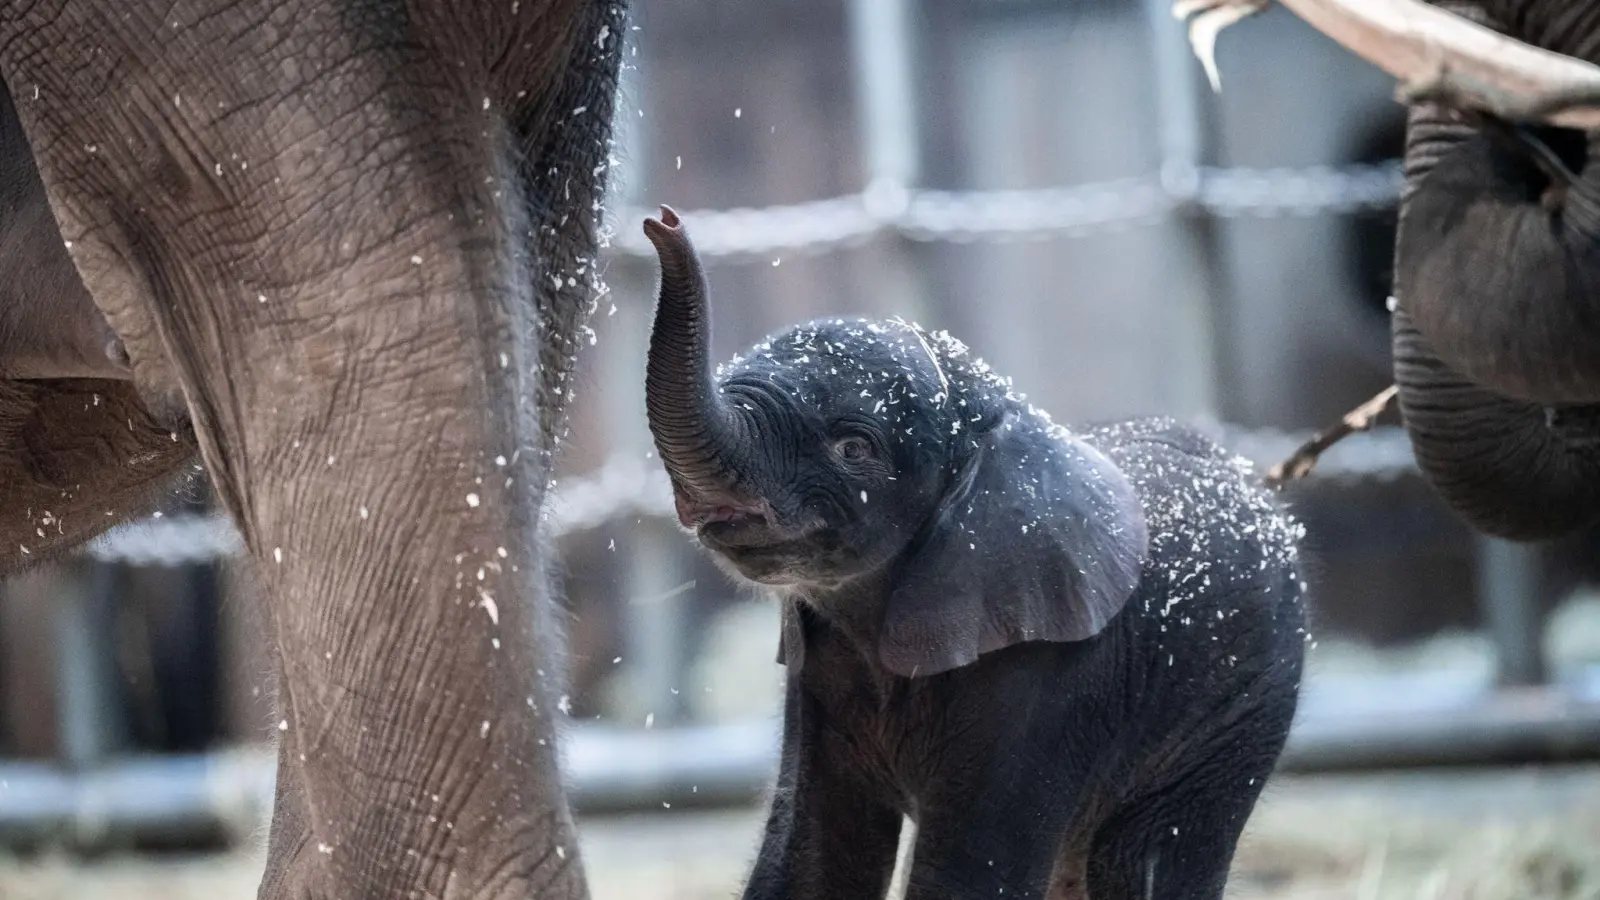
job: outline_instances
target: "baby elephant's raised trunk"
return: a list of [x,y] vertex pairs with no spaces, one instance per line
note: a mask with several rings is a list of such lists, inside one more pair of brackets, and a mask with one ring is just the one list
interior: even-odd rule
[[646,218],[643,230],[656,249],[661,265],[661,279],[647,363],[646,400],[649,424],[659,455],[672,480],[680,519],[686,526],[706,517],[707,511],[732,505],[729,497],[736,475],[729,462],[737,427],[713,380],[710,362],[710,323],[706,282],[697,254],[676,213],[663,205],[661,219]]

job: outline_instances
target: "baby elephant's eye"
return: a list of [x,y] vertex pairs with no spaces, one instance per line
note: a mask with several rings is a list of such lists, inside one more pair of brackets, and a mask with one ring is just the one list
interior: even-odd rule
[[869,458],[872,454],[871,444],[864,438],[857,436],[851,436],[836,440],[832,446],[833,452],[841,459],[853,462]]

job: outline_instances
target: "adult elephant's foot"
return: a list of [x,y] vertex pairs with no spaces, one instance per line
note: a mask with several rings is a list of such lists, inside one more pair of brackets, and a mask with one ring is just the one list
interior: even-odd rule
[[[582,900],[588,896],[573,824],[564,806],[529,815],[519,797],[470,795],[457,799],[405,790],[364,792],[365,797],[311,797],[304,788],[310,757],[302,757],[292,734],[280,742],[278,774],[266,865],[258,900],[340,900],[347,897],[471,898],[475,900],[527,900],[534,897]],[[339,846],[329,842],[329,829],[315,826],[332,808],[348,814],[355,821],[354,838]],[[464,782],[477,781],[489,790],[507,790],[503,779],[485,778],[473,767],[457,775]],[[524,797],[538,797],[556,790],[556,785],[539,783],[535,774],[523,788]]]
[[[485,841],[500,849],[497,854],[484,854],[466,859],[424,854],[411,845],[395,844],[388,857],[366,860],[338,859],[330,847],[318,841],[307,823],[305,799],[299,790],[294,766],[282,765],[266,869],[258,895],[259,900],[334,900],[350,896],[375,897],[403,896],[497,900],[527,900],[531,898],[582,898],[588,896],[575,843],[549,842],[550,835],[571,834],[571,822],[528,822],[523,841],[504,840],[517,832],[472,835],[463,830],[456,840],[465,843]],[[351,894],[352,886],[394,884],[400,875],[413,886],[405,894],[389,893],[375,886]]]
[[[411,893],[395,895],[375,893],[358,896],[385,897],[389,896],[427,898],[440,897],[469,897],[475,900],[527,900],[531,898],[558,897],[564,898],[585,896],[581,873],[570,867],[555,880],[541,876],[529,879],[499,879],[491,886],[460,877],[451,877],[444,893]],[[297,857],[282,875],[264,883],[258,898],[264,900],[337,900],[351,895],[327,877],[327,871],[310,860],[302,861]]]

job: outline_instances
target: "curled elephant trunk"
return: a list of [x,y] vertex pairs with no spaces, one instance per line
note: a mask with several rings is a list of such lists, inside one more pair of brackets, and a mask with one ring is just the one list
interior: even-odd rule
[[[1425,103],[1412,108],[1407,134],[1404,195],[1395,258],[1396,298],[1440,360],[1461,376],[1506,398],[1552,406],[1600,403],[1600,131],[1517,126],[1491,119],[1468,117]],[[1512,19],[1515,35],[1540,47],[1591,61],[1600,60],[1600,32],[1581,21],[1594,16],[1589,4],[1507,4],[1446,2],[1439,4],[1481,25],[1504,32]]]
[[672,480],[681,521],[688,526],[705,517],[703,510],[740,506],[730,499],[736,476],[729,457],[736,440],[738,425],[714,382],[710,362],[710,325],[706,279],[692,242],[674,210],[663,205],[661,219],[646,218],[643,230],[657,251],[661,267],[661,280],[648,354],[646,400],[649,424],[659,455]]
[[1395,313],[1393,324],[1394,367],[1400,406],[1419,467],[1444,500],[1475,528],[1508,540],[1530,541],[1551,538],[1590,524],[1600,515],[1600,407],[1570,407],[1556,410],[1494,394],[1460,375],[1438,357],[1403,309]]
[[1396,248],[1396,296],[1439,356],[1462,375],[1505,396],[1533,403],[1557,405],[1600,402],[1600,160],[1589,166],[1586,158],[1600,151],[1600,136],[1552,131],[1540,142],[1556,161],[1570,160],[1577,172],[1570,184],[1557,183],[1530,160],[1517,158],[1488,138],[1476,135],[1452,146],[1440,146],[1446,139],[1414,123],[1407,177],[1419,180],[1404,205]]

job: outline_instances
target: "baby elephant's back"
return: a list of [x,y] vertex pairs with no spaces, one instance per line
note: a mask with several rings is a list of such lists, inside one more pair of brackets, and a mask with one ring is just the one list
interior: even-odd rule
[[1098,426],[1081,435],[1113,460],[1129,479],[1142,501],[1150,538],[1150,572],[1163,572],[1174,588],[1167,592],[1174,603],[1182,603],[1185,585],[1195,590],[1223,588],[1239,580],[1255,584],[1264,575],[1275,579],[1297,570],[1298,544],[1304,530],[1271,495],[1245,461],[1198,432],[1169,419],[1151,418]]
[[[1191,655],[1208,656],[1242,640],[1281,646],[1286,640],[1303,640],[1302,585],[1297,552],[1304,529],[1280,505],[1244,461],[1201,434],[1170,419],[1143,419],[1092,428],[1082,435],[1120,466],[1142,499],[1151,547],[1135,608],[1145,630],[1176,650],[1192,642]],[[1272,653],[1271,648],[1257,645],[1252,654]]]
[[1279,505],[1245,463],[1196,432],[1169,420],[1151,419],[1095,428],[1082,435],[1122,468],[1144,503],[1151,550],[1139,588],[1119,622],[1128,658],[1141,661],[1123,671],[1122,687],[1144,713],[1127,738],[1145,759],[1146,788],[1155,790],[1198,755],[1236,761],[1255,753],[1274,758],[1295,712],[1305,650],[1305,617],[1297,553],[1302,529]]

